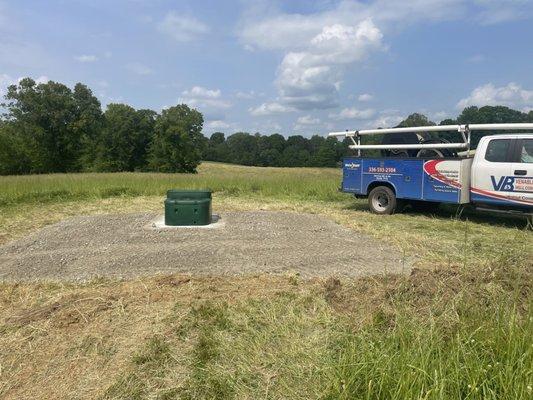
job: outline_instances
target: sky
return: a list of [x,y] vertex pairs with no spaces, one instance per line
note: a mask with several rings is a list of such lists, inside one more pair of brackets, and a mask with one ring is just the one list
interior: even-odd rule
[[53,80],[72,86],[79,81],[88,85],[104,105],[119,102],[158,111],[183,102],[204,114],[204,135],[219,131],[229,134],[239,131],[309,136],[339,130],[394,126],[410,113],[419,112],[436,121],[457,116],[465,106],[502,105],[525,111],[533,110],[533,0],[346,0],[342,1],[320,0],[265,1],[261,0],[47,0],[0,0],[0,94],[4,94],[7,86],[28,75],[39,82]]

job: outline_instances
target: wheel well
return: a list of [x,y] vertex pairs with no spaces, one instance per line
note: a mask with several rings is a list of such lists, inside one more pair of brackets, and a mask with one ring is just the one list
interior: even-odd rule
[[382,182],[378,181],[376,182],[372,182],[367,188],[367,195],[375,188],[379,186],[385,186],[391,189],[396,196],[396,191],[394,186],[391,183],[387,182]]

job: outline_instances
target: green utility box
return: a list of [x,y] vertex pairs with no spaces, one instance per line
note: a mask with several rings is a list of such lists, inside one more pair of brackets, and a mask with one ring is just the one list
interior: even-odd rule
[[205,190],[191,191],[169,190],[167,193],[167,198],[164,203],[165,205],[165,225],[174,226],[207,225],[211,223],[212,219],[212,211],[211,202],[212,200],[211,191]]

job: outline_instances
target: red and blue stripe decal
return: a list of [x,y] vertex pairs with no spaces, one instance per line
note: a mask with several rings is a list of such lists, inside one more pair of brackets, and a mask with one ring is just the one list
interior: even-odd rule
[[424,163],[424,172],[434,179],[440,182],[453,187],[460,190],[462,186],[460,182],[450,179],[444,175],[440,173],[437,169],[438,164],[445,160],[432,160]]
[[[473,201],[497,203],[509,205],[516,204],[529,206],[533,206],[533,200],[527,199],[525,198],[521,199],[508,197],[510,195],[498,194],[487,190],[471,187],[470,192]],[[444,184],[452,187],[456,189],[461,189],[462,186],[460,182],[447,177],[437,170],[437,165],[446,160],[432,160],[424,163],[424,172],[434,179]]]

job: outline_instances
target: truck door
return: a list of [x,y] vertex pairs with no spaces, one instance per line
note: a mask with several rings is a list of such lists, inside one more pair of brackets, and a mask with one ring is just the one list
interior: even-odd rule
[[512,163],[511,170],[514,179],[513,186],[513,193],[512,197],[517,200],[533,205],[533,138],[525,138],[521,139],[517,139],[515,155],[515,161],[517,162]]
[[[511,175],[514,139],[505,138],[495,138],[488,141],[484,154],[476,154],[475,161],[473,167],[471,190],[471,201],[478,203],[491,203],[497,205],[510,205],[509,198],[513,190]],[[483,148],[476,150],[483,152]]]

